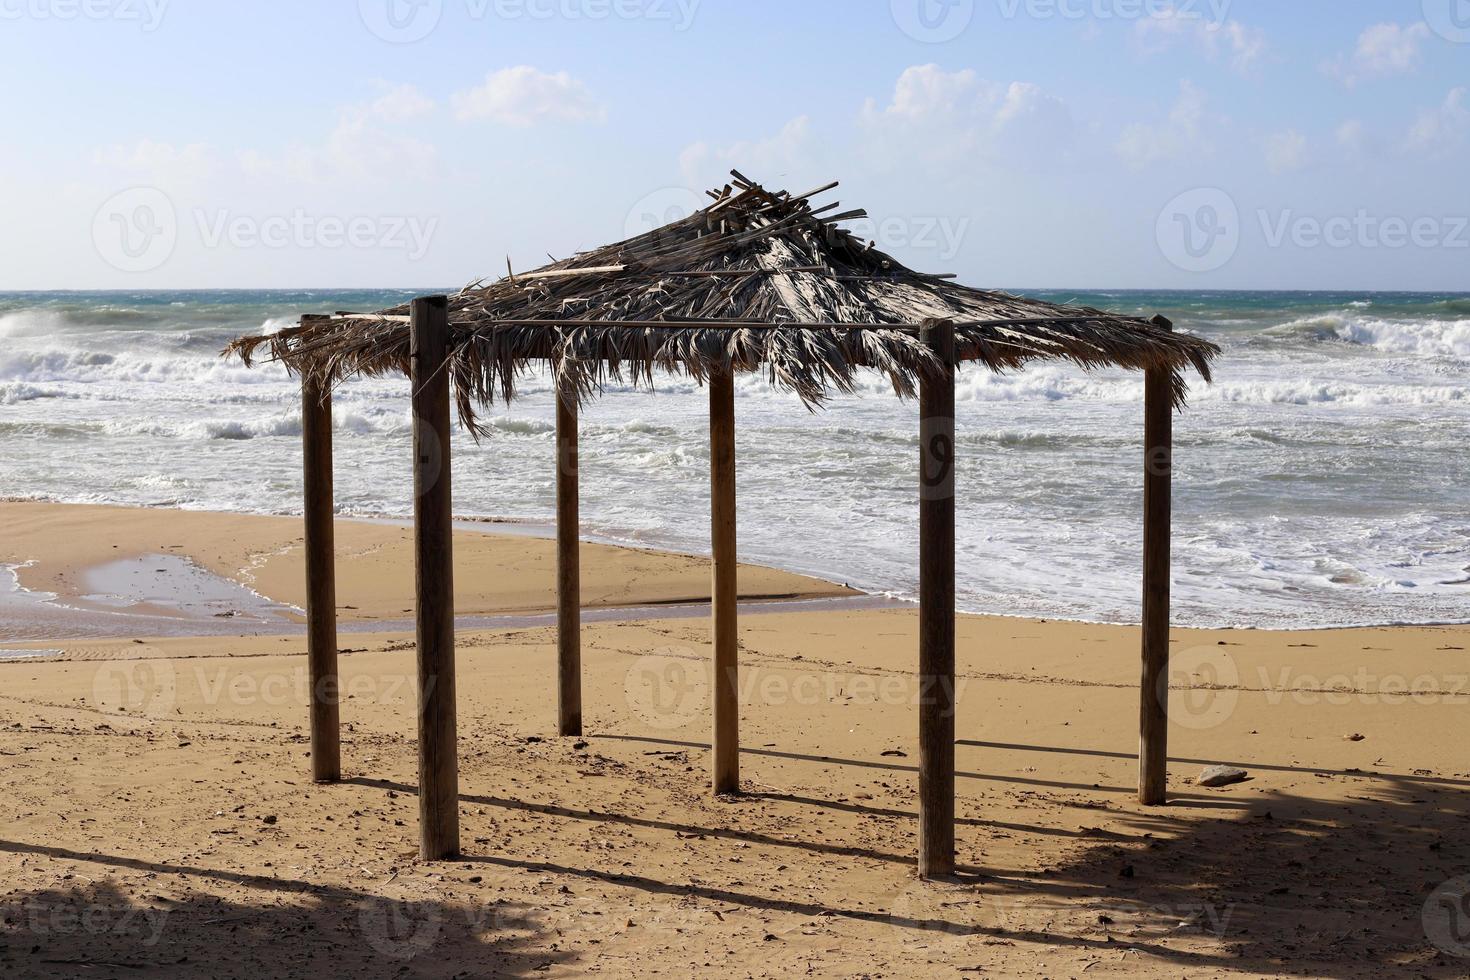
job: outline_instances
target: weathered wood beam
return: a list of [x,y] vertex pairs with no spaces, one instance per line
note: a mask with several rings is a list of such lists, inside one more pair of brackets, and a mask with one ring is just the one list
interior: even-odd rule
[[621,265],[602,266],[571,269],[536,271],[519,274],[508,274],[501,282],[513,282],[527,280],[545,279],[598,274],[614,274],[624,272],[627,266]]
[[447,297],[431,296],[412,301],[411,351],[415,505],[414,524],[416,567],[416,623],[419,717],[419,786],[421,857],[430,861],[447,859],[459,854],[458,780],[452,548],[452,501],[450,475],[450,393],[447,367],[448,327]]
[[[580,320],[537,318],[509,318],[494,320],[476,318],[458,323],[480,326],[519,326],[564,328],[585,327],[662,329],[725,328],[756,329],[815,329],[922,330],[923,322],[866,323],[856,322],[796,322],[782,323],[712,318],[668,320]],[[1140,326],[1148,325],[1150,321],[1124,316],[1093,315],[1069,317],[1052,317],[951,321],[956,328],[1067,325],[1094,323]],[[409,317],[396,314],[356,313],[339,313],[332,316],[334,320],[374,320],[403,323],[409,322]],[[755,269],[742,274],[755,274]]]
[[[1173,389],[1168,371],[1154,368],[1145,373],[1145,441],[1142,642],[1139,784],[1139,801],[1145,805],[1163,805],[1167,800],[1167,714],[1169,691],[1170,576]],[[1160,316],[1152,322],[1170,330],[1173,324]]]
[[334,543],[334,505],[331,394],[309,373],[302,380],[304,523],[308,676],[310,685],[310,731],[313,780],[320,783],[335,782],[341,779],[338,663]]
[[955,584],[955,503],[954,326],[948,321],[933,321],[924,327],[923,338],[944,367],[936,376],[924,375],[920,390],[920,594],[918,678],[919,685],[919,789],[920,802],[918,874],[924,879],[951,875],[955,868]]
[[575,392],[567,391],[556,394],[557,507],[558,726],[561,736],[579,736],[583,734],[582,715],[580,629],[579,506],[578,413]]
[[718,370],[709,377],[711,449],[712,597],[713,701],[712,777],[715,794],[739,793],[739,745],[736,497],[734,382],[732,370]]

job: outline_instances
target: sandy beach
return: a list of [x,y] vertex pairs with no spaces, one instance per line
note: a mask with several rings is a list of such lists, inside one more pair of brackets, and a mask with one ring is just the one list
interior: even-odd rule
[[[127,635],[5,642],[6,649],[62,652],[0,663],[0,776],[7,805],[0,961],[6,976],[474,976],[687,975],[700,969],[747,976],[1463,976],[1444,883],[1465,872],[1470,849],[1461,839],[1470,779],[1456,735],[1470,692],[1466,627],[1278,631],[1174,631],[1168,808],[1136,804],[1137,628],[962,616],[958,650],[959,879],[930,885],[916,881],[915,612],[841,607],[745,615],[741,630],[742,796],[719,801],[708,793],[708,623],[696,618],[651,619],[647,608],[584,628],[586,738],[555,738],[555,632],[543,626],[459,631],[462,860],[436,865],[418,861],[413,648],[409,631],[373,629],[412,608],[407,531],[384,524],[340,523],[341,617],[368,625],[342,638],[344,784],[312,786],[307,756],[304,639],[287,625],[243,636]],[[298,519],[6,503],[4,555],[26,588],[75,598],[100,564],[173,555],[287,607],[301,601]],[[462,613],[547,610],[552,604],[550,541],[464,530],[456,540]],[[587,545],[583,569],[589,603],[634,607],[707,598],[707,559]],[[840,597],[848,590],[775,570],[743,569],[743,596]],[[1247,768],[1250,781],[1217,790],[1192,785],[1203,766],[1217,762]]]

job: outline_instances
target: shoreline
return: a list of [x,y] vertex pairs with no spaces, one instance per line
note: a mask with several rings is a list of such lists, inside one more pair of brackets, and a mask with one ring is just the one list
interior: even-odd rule
[[[12,501],[0,504],[0,519],[14,530],[0,547],[0,561],[15,587],[0,590],[0,643],[12,644],[152,635],[291,635],[303,629],[305,592],[302,530],[300,518],[155,508]],[[536,617],[555,611],[554,541],[542,536],[501,533],[502,524],[456,521],[456,617],[468,628],[489,626],[493,617]],[[341,632],[363,632],[413,622],[412,526],[398,521],[347,519],[337,521],[338,622]],[[610,610],[690,606],[709,602],[708,559],[687,554],[583,542],[583,608],[593,617]],[[739,596],[743,602],[795,602],[831,599],[886,601],[837,584],[761,566],[741,564]]]
[[[172,505],[145,505],[69,503],[40,498],[0,497],[0,518],[6,508],[16,506],[74,509],[79,512],[97,508],[127,513],[194,515],[226,521],[247,521],[255,520],[300,522],[301,514],[236,511],[193,510]],[[747,596],[742,589],[742,599],[808,599],[831,595],[863,596],[900,605],[913,604],[916,600],[895,591],[847,585],[832,573],[800,571],[775,565],[741,563],[743,568],[751,568],[816,584],[808,591],[771,596]],[[488,516],[455,517],[454,531],[468,534],[548,542],[555,541],[555,524],[532,518]],[[1339,630],[1391,628],[1411,629],[1470,626],[1469,617],[1456,620],[1412,621],[1374,621],[1283,627],[1243,624],[1174,626],[1179,629],[1255,632],[1326,633]],[[666,556],[687,561],[708,562],[708,553],[675,550],[585,531],[580,539],[585,549],[589,546],[651,556]],[[1065,623],[1105,627],[1139,627],[1138,620],[1117,621],[1053,615],[1045,616],[961,609],[959,616]],[[337,515],[337,527],[357,525],[411,531],[412,521],[386,514],[352,515]],[[496,610],[535,616],[555,611],[554,592],[546,602]],[[290,605],[300,621],[301,605],[257,592],[262,601]],[[30,592],[44,593],[52,590],[21,583]],[[351,617],[339,616],[339,624],[350,623]],[[16,564],[1,552],[3,564]],[[228,635],[228,631],[211,630],[212,634]],[[22,559],[21,564],[34,564],[34,559]],[[235,577],[224,575],[228,580],[239,582]]]

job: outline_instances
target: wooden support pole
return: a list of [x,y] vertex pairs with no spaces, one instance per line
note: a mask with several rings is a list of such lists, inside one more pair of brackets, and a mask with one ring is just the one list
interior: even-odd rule
[[341,779],[339,710],[340,692],[337,662],[337,633],[335,581],[332,422],[331,393],[309,375],[302,382],[304,506],[304,539],[306,584],[307,654],[310,689],[310,731],[313,780],[320,783],[335,782]]
[[559,733],[563,736],[579,736],[583,735],[581,682],[580,624],[578,422],[576,396],[575,392],[559,392],[556,399],[557,495],[557,576]]
[[918,872],[922,879],[952,875],[955,868],[955,516],[954,323],[937,320],[925,325],[921,336],[945,366],[937,378],[926,375],[921,379],[920,401],[921,453],[920,483],[919,752],[920,811]]
[[[1173,388],[1168,370],[1154,369],[1145,372],[1145,444],[1142,643],[1139,801],[1146,806],[1166,804],[1168,673],[1170,618],[1170,572]],[[1160,316],[1153,323],[1172,330],[1171,322]]]
[[711,510],[713,565],[712,582],[713,699],[712,788],[717,795],[739,793],[739,744],[736,501],[734,381],[731,369],[716,371],[709,377],[711,449]]
[[430,861],[450,858],[459,854],[458,780],[452,549],[452,502],[450,476],[450,393],[446,359],[449,339],[447,298],[442,296],[414,299],[411,309],[411,368],[415,497],[414,520],[417,613],[416,624],[419,712],[419,792],[422,858]]

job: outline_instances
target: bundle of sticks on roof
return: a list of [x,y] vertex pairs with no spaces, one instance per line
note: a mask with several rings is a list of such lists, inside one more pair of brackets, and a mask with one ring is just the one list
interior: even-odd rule
[[[460,419],[477,434],[476,409],[514,396],[518,378],[548,365],[566,396],[586,400],[610,381],[651,387],[659,369],[702,381],[715,370],[760,371],[813,407],[835,392],[852,392],[859,370],[881,371],[900,396],[913,396],[920,378],[943,367],[919,333],[926,322],[953,322],[957,361],[978,361],[994,371],[1014,370],[1033,360],[1065,360],[1086,368],[1164,369],[1170,373],[1179,404],[1187,391],[1182,373],[1192,368],[1208,381],[1215,345],[1149,320],[966,287],[946,276],[917,273],[840,226],[866,213],[812,200],[837,186],[835,182],[802,194],[770,191],[733,171],[733,182],[711,192],[709,206],[636,237],[492,282],[476,281],[450,298],[450,367]],[[408,373],[409,365],[409,306],[374,312],[304,317],[299,325],[271,335],[241,337],[225,351],[250,363],[264,351],[296,373],[314,375],[326,391],[350,377]]]

